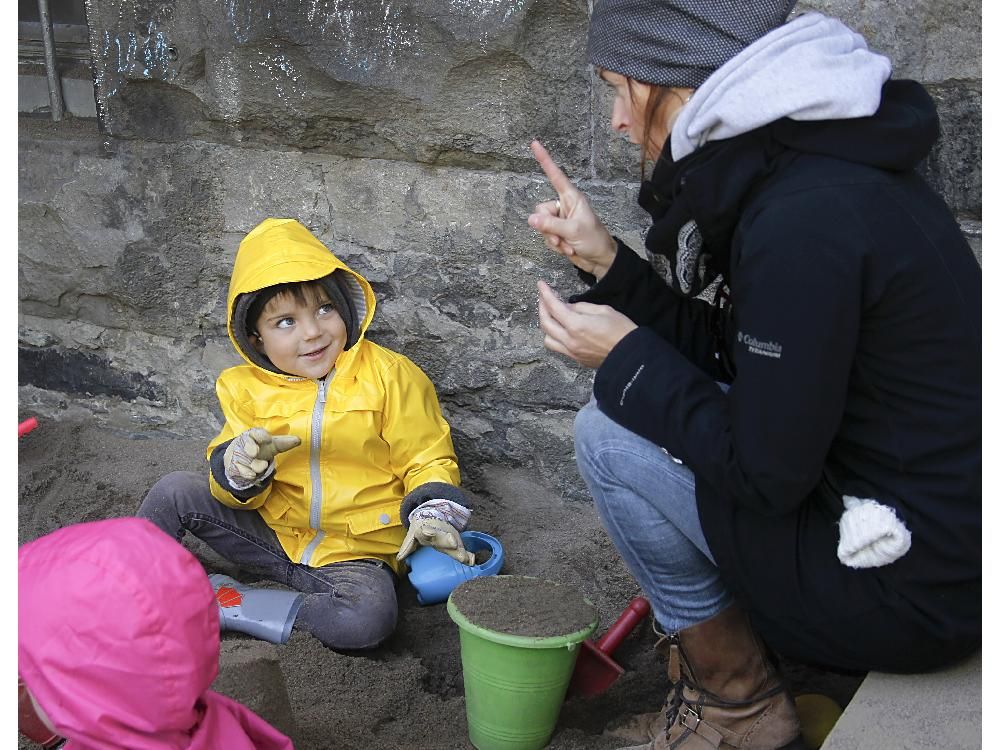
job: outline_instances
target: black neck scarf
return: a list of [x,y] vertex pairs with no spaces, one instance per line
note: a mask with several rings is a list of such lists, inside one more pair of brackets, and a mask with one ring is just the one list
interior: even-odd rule
[[748,196],[761,181],[775,170],[777,156],[785,149],[772,137],[770,125],[732,138],[708,143],[678,161],[672,159],[668,139],[649,179],[641,183],[638,204],[652,216],[653,224],[646,236],[646,247],[652,252],[666,257],[670,266],[672,288],[684,297],[696,297],[717,278],[728,270],[732,237]]

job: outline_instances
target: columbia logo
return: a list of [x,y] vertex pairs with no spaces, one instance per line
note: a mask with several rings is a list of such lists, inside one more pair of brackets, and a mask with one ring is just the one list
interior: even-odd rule
[[774,341],[762,341],[753,336],[746,335],[740,330],[737,335],[737,341],[747,347],[748,352],[759,355],[777,359],[781,357],[782,351],[782,345]]

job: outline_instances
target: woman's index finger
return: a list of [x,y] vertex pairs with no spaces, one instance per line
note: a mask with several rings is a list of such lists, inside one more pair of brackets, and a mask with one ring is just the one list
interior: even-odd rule
[[572,313],[572,308],[553,290],[544,282],[540,280],[537,283],[540,301],[545,308],[549,316],[563,328],[566,324]]
[[531,143],[531,148],[534,156],[552,185],[560,195],[575,188],[572,183],[566,175],[554,161],[541,143],[534,139]]

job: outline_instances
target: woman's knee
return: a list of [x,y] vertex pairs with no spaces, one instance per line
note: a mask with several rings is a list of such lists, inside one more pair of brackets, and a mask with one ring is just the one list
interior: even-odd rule
[[574,422],[574,445],[578,466],[585,474],[592,469],[599,458],[599,449],[610,428],[614,423],[600,411],[593,399],[577,413]]

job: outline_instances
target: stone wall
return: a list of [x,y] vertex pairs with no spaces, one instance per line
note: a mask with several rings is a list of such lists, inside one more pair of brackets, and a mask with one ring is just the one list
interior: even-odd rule
[[[370,337],[416,360],[435,382],[467,473],[483,462],[533,465],[563,493],[583,494],[572,460],[572,417],[589,395],[592,374],[544,350],[537,327],[535,279],[543,278],[568,295],[580,287],[570,266],[548,253],[524,222],[534,203],[553,196],[527,150],[536,136],[592,198],[612,229],[640,248],[645,219],[637,207],[637,150],[609,130],[609,91],[584,65],[588,0],[87,0],[98,117],[49,122],[43,114],[23,114],[19,121],[19,411],[49,418],[90,418],[137,435],[160,433],[209,438],[221,426],[212,384],[219,370],[238,361],[226,336],[224,301],[232,260],[241,236],[266,216],[296,216],[375,286],[379,307]],[[799,5],[837,15],[895,61],[895,75],[924,81],[939,105],[944,133],[924,171],[955,211],[978,253],[981,210],[981,130],[980,5],[964,1],[830,0]]]

